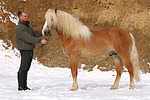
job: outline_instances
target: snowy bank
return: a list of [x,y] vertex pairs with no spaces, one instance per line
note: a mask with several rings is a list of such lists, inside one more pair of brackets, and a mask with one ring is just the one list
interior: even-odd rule
[[0,88],[0,100],[150,100],[150,74],[141,74],[141,82],[137,83],[135,81],[135,86],[136,86],[134,90],[129,90],[129,77],[128,73],[123,73],[122,76],[119,86],[119,89],[115,90],[109,90],[112,85],[114,81],[116,76],[116,72],[115,71],[103,72],[95,68],[93,71],[89,72],[79,69],[78,80],[79,86],[79,90],[77,91],[69,91],[72,85],[72,80],[71,73],[70,69],[66,68],[49,68],[37,62],[37,60],[33,60],[31,68],[29,72],[28,79],[28,86],[34,90],[30,91],[17,91],[17,72],[19,67],[20,61],[19,53],[17,49],[11,50],[13,49],[9,46],[6,50],[7,45],[1,40],[0,41]]

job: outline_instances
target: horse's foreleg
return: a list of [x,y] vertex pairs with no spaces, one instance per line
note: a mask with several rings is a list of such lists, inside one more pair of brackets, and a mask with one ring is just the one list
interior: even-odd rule
[[120,57],[117,55],[115,55],[113,56],[116,69],[117,73],[117,75],[115,81],[113,85],[110,89],[117,89],[118,87],[119,82],[120,80],[123,69],[122,61]]
[[72,76],[73,78],[73,84],[71,89],[69,90],[74,91],[78,89],[77,77],[78,71],[78,69],[77,71],[78,67],[78,56],[72,55],[70,57],[69,65],[70,64]]

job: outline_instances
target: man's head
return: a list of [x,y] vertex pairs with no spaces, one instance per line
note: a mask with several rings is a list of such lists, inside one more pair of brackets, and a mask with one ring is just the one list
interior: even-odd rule
[[20,10],[18,13],[18,16],[21,21],[28,21],[28,15],[24,10]]

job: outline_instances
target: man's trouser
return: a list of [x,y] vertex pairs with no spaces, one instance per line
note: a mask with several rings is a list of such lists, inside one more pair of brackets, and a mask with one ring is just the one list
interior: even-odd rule
[[30,68],[33,56],[33,50],[20,50],[21,58],[21,62],[20,67],[18,73],[18,90],[21,89],[26,89],[27,87],[27,74]]

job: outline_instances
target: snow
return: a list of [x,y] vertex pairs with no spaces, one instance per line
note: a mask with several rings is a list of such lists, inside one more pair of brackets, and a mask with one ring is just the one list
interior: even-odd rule
[[[6,10],[8,9],[3,8],[5,7],[0,5],[0,9],[2,9],[3,13],[4,13],[8,14],[9,20],[13,23],[17,25],[18,25],[19,18],[10,12]],[[4,23],[8,22],[7,21],[7,17],[6,16],[4,20],[2,20],[2,16],[0,16],[0,21]],[[0,2],[0,4],[1,4],[1,3]],[[4,4],[4,3],[3,2],[3,4]]]
[[[0,72],[0,100],[71,100],[124,100],[150,100],[150,78],[149,80],[150,75],[149,73],[145,74],[141,74],[141,82],[137,83],[138,82],[135,82],[135,86],[136,86],[134,90],[130,90],[129,87],[129,76],[127,72],[124,72],[121,79],[119,86],[119,89],[115,90],[110,90],[110,88],[115,80],[116,72],[114,71],[103,72],[99,70],[96,68],[97,66],[90,72],[80,69],[79,70],[78,77],[79,89],[76,91],[69,91],[72,85],[72,80],[71,73],[70,69],[66,68],[49,68],[40,64],[35,58],[33,61],[30,69],[28,75],[28,86],[34,90],[30,91],[18,91],[17,88],[17,73],[19,66],[20,62],[20,58],[19,51],[16,49],[12,50],[12,47],[8,47],[8,49],[4,48],[8,46],[2,41],[4,40],[0,40]],[[81,67],[85,66],[86,65],[82,64]]]

